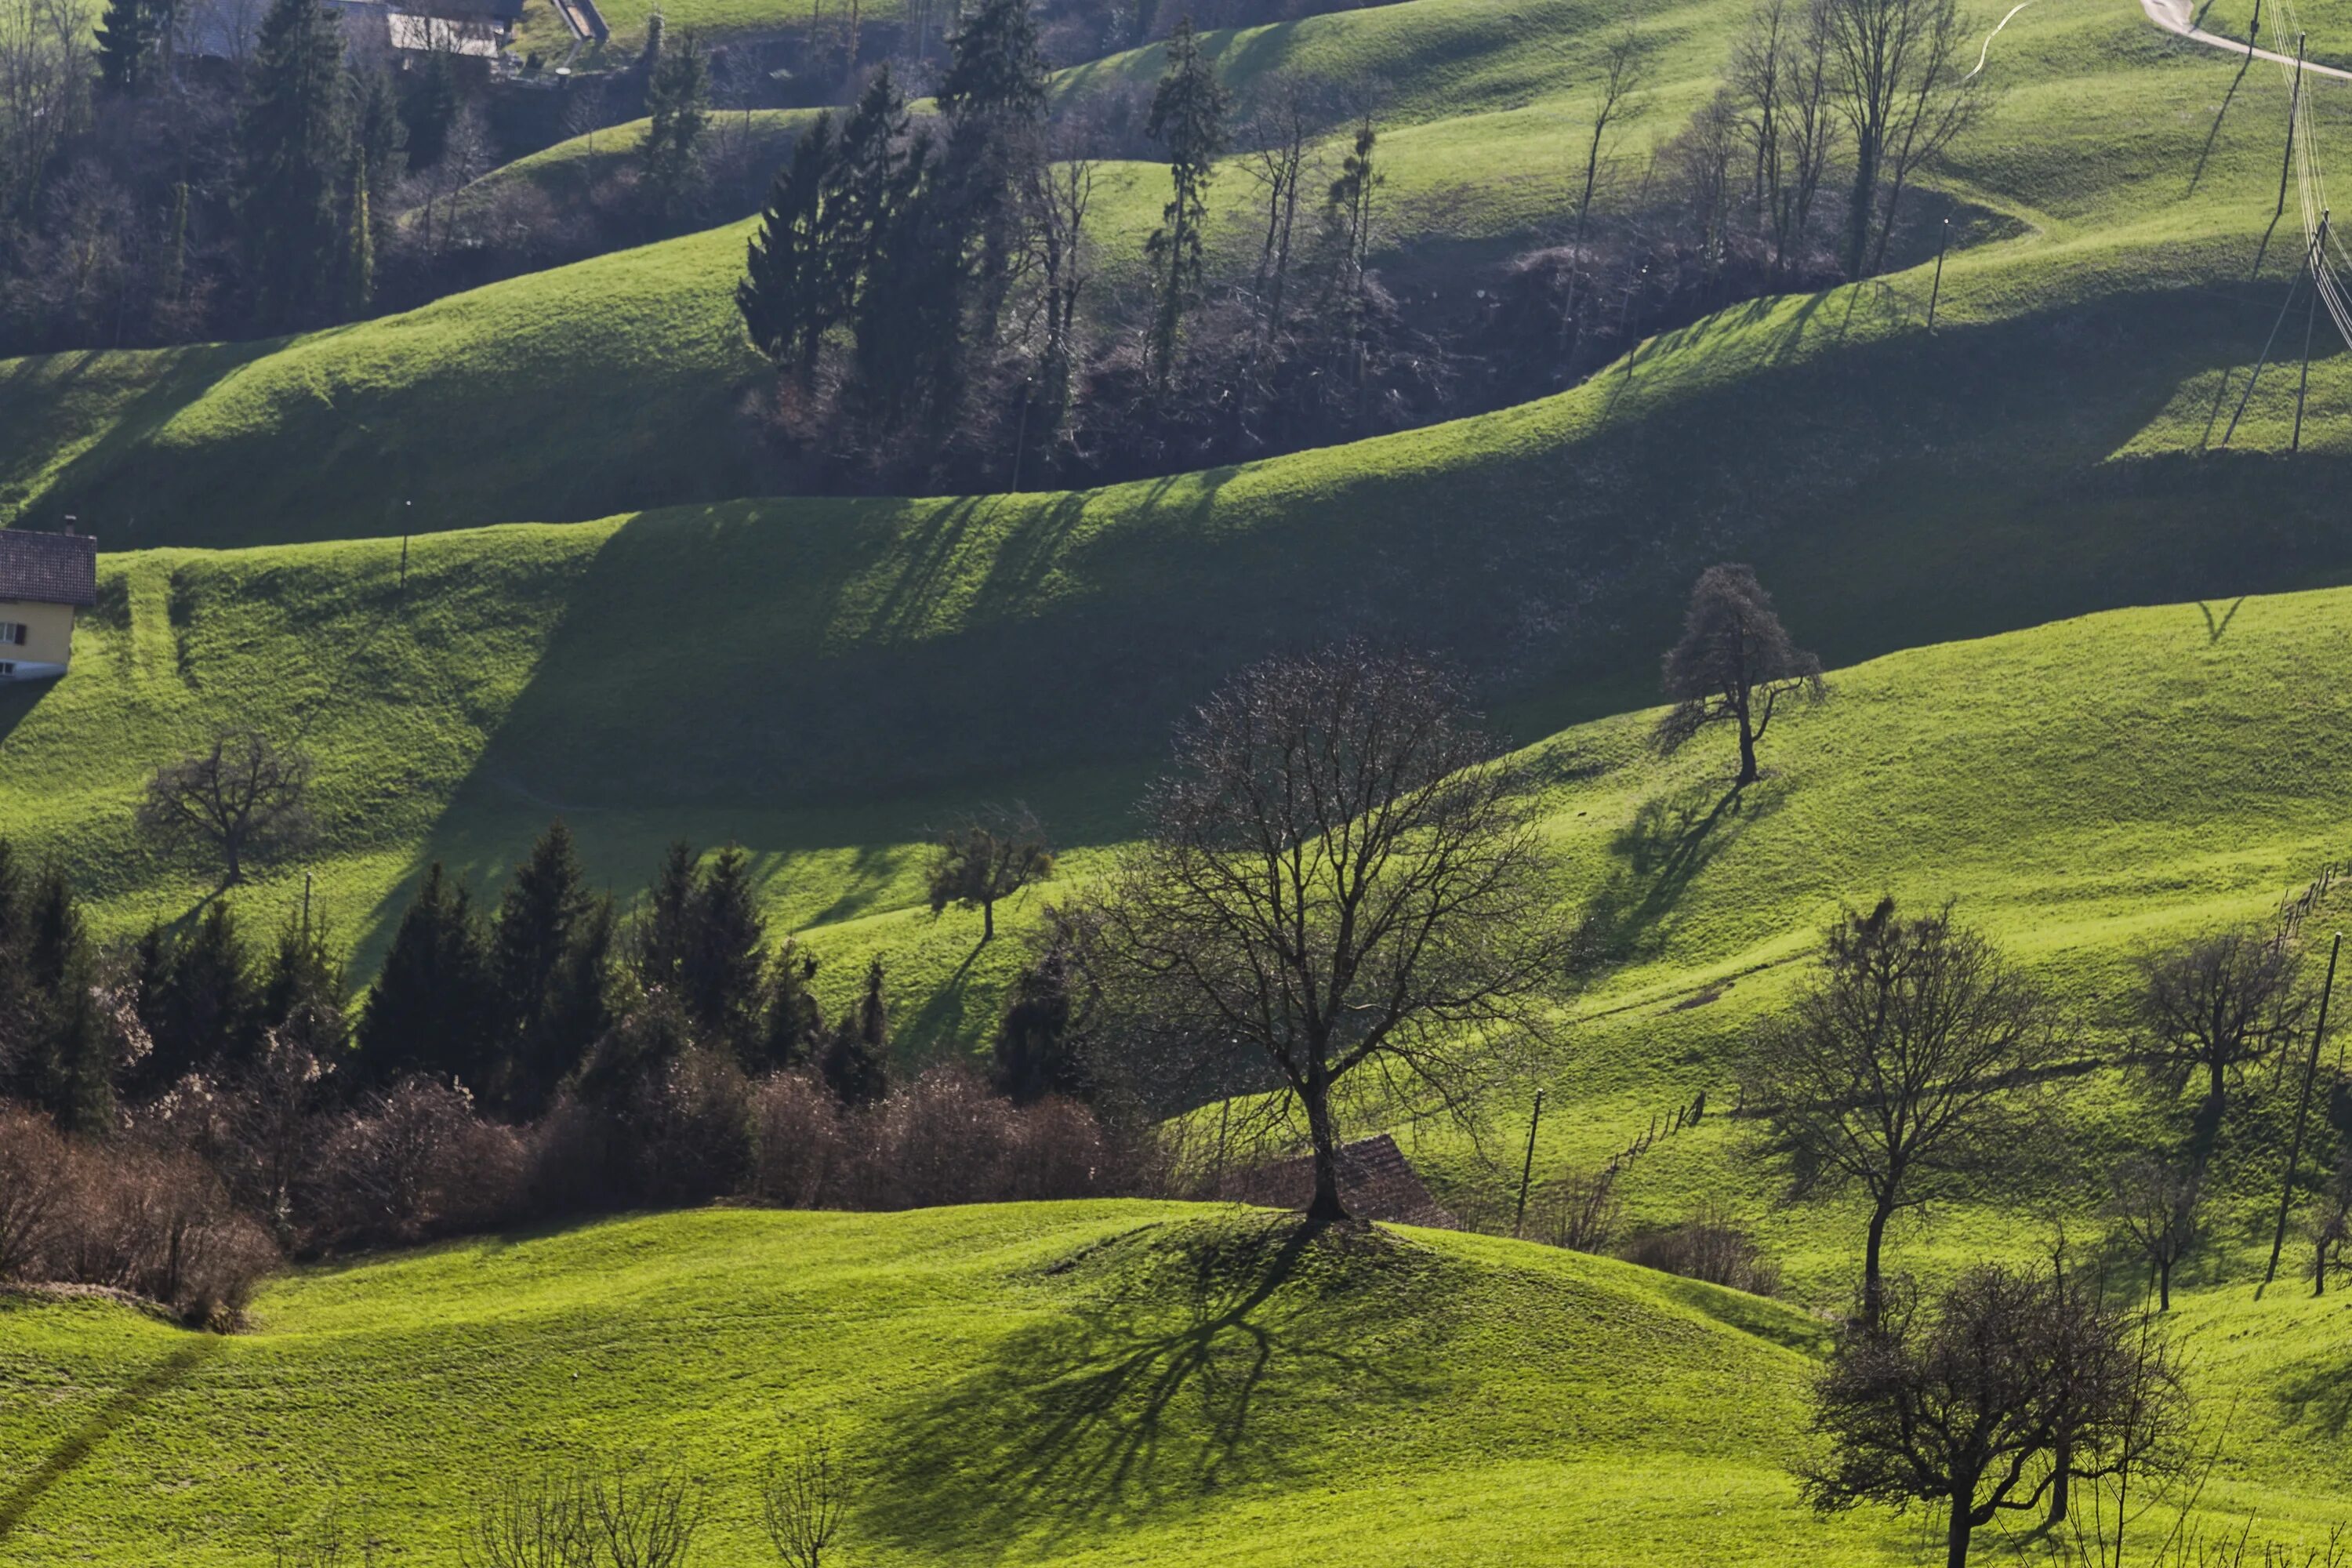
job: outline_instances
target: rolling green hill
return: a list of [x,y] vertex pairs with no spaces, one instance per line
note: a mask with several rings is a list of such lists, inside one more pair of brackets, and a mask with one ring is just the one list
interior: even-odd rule
[[[1922,1527],[1874,1515],[1815,1520],[1787,1473],[1819,1322],[1791,1309],[1616,1263],[1495,1239],[1414,1230],[1303,1242],[1286,1217],[1173,1205],[1097,1202],[863,1216],[707,1211],[453,1247],[289,1276],[263,1293],[250,1335],[195,1337],[103,1301],[0,1303],[0,1535],[13,1563],[165,1561],[203,1568],[256,1562],[334,1510],[416,1564],[448,1564],[483,1487],[584,1454],[646,1452],[683,1461],[709,1498],[712,1561],[763,1561],[751,1485],[764,1458],[806,1419],[825,1422],[856,1480],[844,1562],[962,1564],[1509,1563],[1877,1565],[1919,1561]],[[2341,1467],[2328,1436],[2342,1306],[2201,1292],[2180,1310],[2217,1352],[2202,1365],[2209,1397],[2236,1402],[2240,1462],[2207,1489],[2211,1515],[2259,1507],[2263,1534],[2318,1537],[2340,1503]]]

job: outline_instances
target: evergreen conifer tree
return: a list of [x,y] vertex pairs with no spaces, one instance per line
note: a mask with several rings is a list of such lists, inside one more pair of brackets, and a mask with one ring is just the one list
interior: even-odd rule
[[371,1077],[381,1083],[412,1073],[430,1074],[474,1084],[488,1070],[494,1000],[487,946],[468,893],[436,862],[398,926],[358,1029],[359,1060]]
[[100,83],[108,91],[130,97],[149,91],[161,79],[164,47],[174,16],[171,0],[108,0],[94,35]]
[[802,952],[793,940],[788,938],[776,952],[765,1015],[766,1030],[761,1062],[756,1070],[791,1070],[816,1064],[825,1043],[822,1012],[810,988],[819,964],[815,956]]
[[26,942],[27,921],[22,872],[10,840],[0,837],[0,1098],[29,1098],[34,1090],[37,1047],[30,1012],[31,988],[26,968]]
[[635,942],[636,975],[642,987],[677,992],[683,986],[686,956],[692,943],[693,910],[698,880],[695,851],[682,840],[672,843],[648,895],[645,910],[637,921]]
[[663,221],[672,221],[689,211],[699,194],[702,174],[701,144],[709,121],[709,78],[708,61],[690,33],[677,47],[661,48],[649,71],[646,93],[648,126],[640,152],[646,183]]
[[737,284],[736,301],[753,345],[780,369],[795,371],[805,383],[814,371],[825,332],[840,318],[825,255],[827,199],[835,185],[837,146],[831,115],[821,115],[796,141],[791,161],[778,171],[762,210],[760,230],[748,244],[746,276]]
[[884,968],[878,956],[870,961],[865,988],[854,1011],[841,1020],[834,1032],[821,1066],[824,1079],[837,1100],[846,1106],[860,1107],[877,1102],[887,1093],[887,1023],[883,994]]
[[349,1039],[343,1011],[344,974],[324,922],[290,915],[281,926],[265,965],[255,1005],[260,1030],[274,1030],[298,1041],[314,1056],[335,1065]]
[[543,834],[508,882],[491,941],[490,965],[498,997],[502,1067],[488,1088],[499,1102],[528,1115],[539,1110],[608,1024],[604,1005],[611,937],[610,906],[590,894],[567,824],[558,818]]
[[160,993],[144,1019],[152,1045],[142,1077],[152,1088],[164,1089],[192,1072],[215,1073],[242,1066],[252,1057],[260,1024],[251,962],[231,904],[215,900],[193,929],[169,946],[160,963]]
[[267,330],[284,329],[320,318],[333,298],[330,290],[344,245],[337,210],[347,162],[348,130],[340,23],[318,0],[274,0],[261,26],[238,121],[239,177],[236,206],[256,321]]
[[730,1051],[747,1069],[756,1065],[759,1052],[762,981],[767,963],[765,926],[756,909],[749,877],[749,859],[739,847],[722,848],[701,876],[692,902],[688,941],[682,967],[681,995],[698,1037],[706,1044]]
[[1228,95],[1198,47],[1189,16],[1181,21],[1167,45],[1167,69],[1156,89],[1147,126],[1150,134],[1167,147],[1171,176],[1171,199],[1163,210],[1163,225],[1148,238],[1146,254],[1153,268],[1156,299],[1148,343],[1153,383],[1163,389],[1172,374],[1184,318],[1198,302],[1202,284],[1206,195],[1215,159],[1225,146]]
[[982,345],[993,343],[1012,270],[1021,247],[1019,184],[1043,155],[1047,71],[1029,0],[984,0],[960,26],[951,44],[951,58],[935,98],[947,122],[945,174],[967,246],[974,290],[971,342]]
[[78,935],[45,1008],[46,1057],[40,1103],[65,1131],[98,1136],[111,1130],[115,1117],[113,1037],[94,994],[97,967],[86,936]]

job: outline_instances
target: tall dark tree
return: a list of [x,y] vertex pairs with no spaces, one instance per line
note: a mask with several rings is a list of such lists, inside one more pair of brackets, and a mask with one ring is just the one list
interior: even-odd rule
[[295,913],[283,921],[262,967],[255,999],[256,1038],[254,1055],[257,1058],[264,1037],[272,1031],[331,1068],[348,1045],[348,1026],[343,1013],[346,977],[327,923]]
[[971,340],[982,346],[993,342],[1014,263],[1022,252],[1020,195],[1043,155],[1048,67],[1040,47],[1031,0],[983,0],[963,18],[951,42],[951,58],[934,97],[947,123],[944,172],[968,243],[973,293]]
[[2147,954],[2139,962],[2139,983],[2131,998],[2128,1021],[2146,1046],[2150,1075],[2171,1094],[2200,1077],[2205,1084],[2205,1116],[2218,1125],[2232,1080],[2300,1032],[2315,999],[2302,970],[2300,952],[2271,932],[2238,928],[2202,937],[2177,948]]
[[943,176],[928,132],[917,131],[898,164],[895,182],[877,208],[878,223],[866,233],[866,262],[854,310],[856,390],[864,413],[887,430],[924,424],[942,427],[951,416],[962,393],[964,358],[961,313],[963,229],[955,192]]
[[1785,1010],[1758,1029],[1744,1067],[1744,1100],[1759,1113],[1774,1144],[1790,1157],[1800,1185],[1858,1185],[1871,1203],[1862,1268],[1865,1313],[1883,1298],[1882,1247],[1892,1217],[1948,1192],[1953,1179],[1997,1155],[2014,1161],[2030,1129],[2017,1100],[2021,1081],[2056,1059],[2063,1047],[2049,1002],[1983,936],[1956,921],[1949,909],[1906,919],[1889,898],[1865,917],[1849,911],[1827,931],[1819,965]]
[[1466,1109],[1500,1053],[1546,1031],[1576,937],[1559,903],[1548,849],[1531,817],[1527,781],[1473,721],[1457,684],[1428,663],[1344,644],[1304,658],[1273,659],[1238,675],[1178,731],[1175,769],[1146,796],[1142,842],[1122,856],[1075,927],[1107,1002],[1106,1029],[1139,1057],[1149,1054],[1212,1092],[1269,1087],[1268,1113],[1303,1112],[1315,1164],[1314,1217],[1345,1218],[1338,1184],[1342,1085],[1360,1107],[1388,1092],[1400,1114]]
[[817,1065],[827,1042],[821,1009],[810,988],[819,967],[817,958],[802,951],[794,941],[789,938],[778,948],[772,967],[765,1012],[765,1034],[761,1058],[754,1071],[791,1070]]
[[1681,640],[1664,656],[1664,693],[1675,705],[1657,725],[1654,739],[1660,751],[1672,752],[1708,725],[1728,722],[1736,726],[1739,745],[1738,785],[1752,784],[1760,776],[1756,752],[1783,699],[1820,700],[1827,692],[1817,658],[1793,646],[1751,567],[1724,563],[1706,570],[1693,588]]
[[24,870],[11,841],[0,836],[0,1098],[31,1097],[37,1063],[37,1043],[32,1003],[34,994],[27,961],[28,910]]
[[826,333],[844,314],[826,247],[832,230],[826,205],[837,189],[838,145],[831,116],[823,114],[796,141],[791,161],[778,171],[763,207],[759,230],[748,243],[746,273],[736,289],[736,301],[752,344],[780,370],[793,372],[805,382],[814,371]]
[[471,1084],[483,1080],[491,1066],[496,1017],[496,996],[487,942],[469,893],[436,861],[402,919],[358,1026],[360,1062],[370,1079],[384,1083],[410,1074],[426,1074]]
[[828,1088],[843,1104],[855,1107],[869,1105],[880,1100],[888,1089],[888,1031],[882,962],[877,956],[869,962],[865,985],[856,1007],[839,1021],[819,1066]]
[[266,330],[283,330],[324,318],[335,301],[332,288],[344,250],[340,205],[348,162],[349,131],[340,22],[319,0],[273,0],[261,26],[238,120],[237,218],[255,321]]
[[1171,376],[1185,320],[1201,297],[1204,279],[1203,241],[1207,217],[1206,196],[1215,160],[1226,146],[1227,92],[1201,52],[1188,15],[1167,41],[1167,68],[1156,89],[1147,125],[1148,132],[1166,148],[1171,168],[1171,199],[1163,210],[1162,224],[1147,241],[1147,255],[1153,269],[1156,296],[1149,339],[1150,359],[1155,384],[1164,388]]
[[647,129],[640,152],[646,180],[661,216],[667,222],[688,212],[699,196],[702,180],[702,143],[710,120],[709,63],[693,34],[688,33],[673,45],[665,47],[650,70],[646,89]]
[[730,1051],[747,1067],[756,1062],[760,1047],[760,1027],[768,957],[765,925],[757,910],[748,856],[737,846],[722,848],[702,873],[692,907],[691,933],[682,966],[680,994],[703,1043]]
[[1053,1095],[1085,1100],[1096,1089],[1091,1065],[1080,1041],[1073,988],[1078,978],[1067,946],[1057,942],[1046,947],[1034,963],[1024,966],[1008,993],[992,1047],[992,1079],[998,1089],[1017,1104],[1030,1104]]
[[131,97],[147,91],[159,83],[163,67],[163,54],[174,20],[176,6],[169,0],[108,0],[94,37],[100,82],[111,93]]
[[525,1115],[536,1112],[609,1024],[605,1002],[612,919],[608,903],[590,893],[568,826],[560,818],[546,830],[507,883],[490,941],[490,971],[498,999],[502,1064],[488,1089],[497,1103]]
[[96,1000],[97,958],[70,883],[60,868],[49,867],[35,879],[24,898],[24,976],[27,985],[35,1068],[35,1101],[66,1131],[95,1134],[109,1131],[113,1123],[113,1038]]
[[208,905],[201,920],[164,950],[156,993],[143,1018],[152,1045],[142,1078],[151,1088],[163,1089],[189,1073],[218,1074],[243,1068],[254,1056],[262,1022],[251,955],[231,904],[220,899]]

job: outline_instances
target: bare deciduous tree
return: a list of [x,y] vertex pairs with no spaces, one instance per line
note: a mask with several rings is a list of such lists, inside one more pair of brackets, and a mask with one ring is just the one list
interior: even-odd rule
[[1241,673],[1178,731],[1175,769],[1145,799],[1143,839],[1121,857],[1074,928],[1122,1038],[1158,1041],[1176,1067],[1233,1073],[1254,1063],[1268,1114],[1302,1110],[1315,1160],[1314,1218],[1339,1218],[1336,1094],[1345,1079],[1359,1098],[1386,1093],[1412,1107],[1462,1111],[1498,1053],[1546,1026],[1573,947],[1519,773],[1474,725],[1455,682],[1427,662],[1346,643],[1304,657],[1274,658]]
[[1031,811],[1017,804],[1009,808],[990,808],[968,817],[938,836],[928,876],[928,896],[932,914],[938,915],[950,905],[981,910],[983,915],[983,942],[993,939],[993,904],[1052,875],[1055,857],[1042,824]]
[[2329,1274],[2342,1270],[2347,1245],[2352,1245],[2352,1156],[2339,1163],[2306,1224],[2306,1233],[2314,1247],[2312,1269],[2315,1296],[2324,1295]]
[[81,132],[89,117],[95,79],[89,13],[74,0],[0,0],[0,224],[26,216],[39,194],[39,182],[58,151]]
[[1771,243],[1770,277],[1777,281],[1784,272],[1790,249],[1803,242],[1837,138],[1835,117],[1830,105],[1829,0],[1759,0],[1732,60],[1728,81],[1741,111],[1741,132],[1754,155],[1751,197]]
[[2107,1212],[2117,1232],[2147,1261],[2155,1276],[2161,1312],[2169,1310],[2169,1280],[2172,1270],[2197,1240],[2200,1188],[2200,1173],[2192,1166],[2178,1164],[2155,1157],[2143,1157],[2127,1162],[2113,1174]]
[[2148,1047],[2151,1074],[2161,1088],[2176,1095],[2188,1080],[2202,1073],[2207,1082],[2206,1114],[2219,1122],[2231,1078],[2261,1060],[2298,1032],[2314,1001],[2302,974],[2301,953],[2275,937],[2251,929],[2212,934],[2175,949],[2143,956],[2129,1019]]
[[788,1568],[821,1568],[836,1560],[832,1550],[846,1515],[848,1489],[846,1476],[835,1458],[828,1436],[821,1427],[804,1433],[792,1455],[771,1454],[761,1481],[761,1521],[774,1550]]
[[[1989,103],[1981,79],[1966,69],[1964,44],[1972,28],[1954,0],[1826,0],[1829,50],[1835,104],[1853,138],[1855,165],[1844,255],[1847,276],[1858,278],[1882,265],[1901,195],[1910,177],[1979,120]],[[1879,211],[1882,188],[1886,194],[1884,212]]]
[[593,1568],[593,1563],[579,1477],[569,1473],[551,1471],[531,1479],[508,1479],[477,1500],[476,1514],[460,1544],[460,1560],[465,1568]]
[[677,1465],[635,1456],[597,1459],[528,1479],[508,1479],[478,1500],[476,1517],[460,1544],[464,1568],[678,1568],[688,1561],[705,1518],[701,1489]]
[[1622,122],[1637,110],[1649,73],[1651,45],[1634,27],[1629,26],[1611,37],[1603,53],[1598,98],[1593,108],[1574,205],[1567,283],[1561,315],[1562,349],[1572,356],[1578,327],[1578,286],[1581,277],[1583,251],[1594,205],[1614,157],[1612,132],[1622,131]]
[[311,763],[300,752],[281,748],[258,731],[242,730],[218,733],[207,749],[163,766],[150,779],[138,816],[142,828],[168,843],[195,838],[211,844],[223,858],[226,885],[240,883],[246,858],[299,846],[311,830],[307,804]]
[[1975,1168],[1995,1152],[2013,1159],[2027,1124],[2016,1105],[2019,1080],[2054,1060],[2060,1044],[2050,1005],[1981,935],[1956,922],[1949,908],[1906,920],[1888,898],[1866,917],[1848,912],[1830,928],[1818,970],[1784,1012],[1759,1028],[1745,1064],[1745,1100],[1762,1110],[1772,1141],[1791,1158],[1800,1184],[1858,1185],[1871,1201],[1862,1277],[1865,1312],[1882,1292],[1881,1254],[1885,1227],[1895,1213],[1930,1201],[1949,1176]]
[[1708,725],[1727,721],[1737,726],[1741,766],[1736,782],[1742,787],[1760,778],[1757,750],[1784,697],[1820,701],[1828,692],[1816,657],[1794,646],[1751,568],[1729,563],[1709,567],[1693,586],[1681,640],[1664,656],[1664,689],[1675,705],[1659,721],[1653,738],[1660,752],[1671,753]]
[[1992,1266],[1969,1272],[1924,1312],[1907,1296],[1847,1329],[1816,1389],[1812,1430],[1829,1444],[1828,1457],[1801,1475],[1808,1500],[1825,1512],[1873,1502],[1900,1509],[1920,1502],[1947,1510],[1947,1568],[1965,1568],[1973,1532],[2005,1511],[2034,1510],[2063,1478],[2095,1479],[2128,1470],[2145,1474],[2178,1463],[2189,1411],[2176,1353],[2149,1317],[2116,1310],[2089,1289],[2050,1272],[2023,1272]]
[[1304,80],[1292,72],[1277,72],[1261,91],[1258,107],[1243,134],[1251,149],[1241,160],[1245,173],[1256,186],[1261,225],[1261,246],[1253,284],[1262,342],[1279,331],[1286,310],[1285,298],[1292,265],[1298,208],[1303,185],[1309,178],[1318,126],[1312,94]]

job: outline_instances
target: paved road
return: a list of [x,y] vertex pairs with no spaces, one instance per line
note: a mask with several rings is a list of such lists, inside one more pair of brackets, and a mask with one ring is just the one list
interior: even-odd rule
[[[2245,40],[2229,38],[2205,30],[2194,25],[2192,0],[2141,0],[2143,10],[2153,22],[2163,29],[2243,58],[2247,51]],[[2352,81],[2352,70],[2305,62],[2305,74]],[[2255,58],[2292,67],[2294,63],[2294,58],[2258,48],[2252,51]]]

